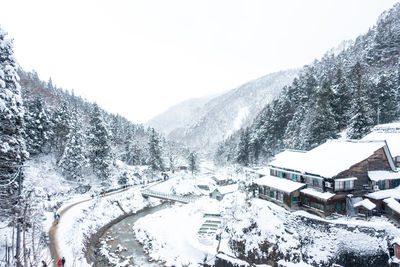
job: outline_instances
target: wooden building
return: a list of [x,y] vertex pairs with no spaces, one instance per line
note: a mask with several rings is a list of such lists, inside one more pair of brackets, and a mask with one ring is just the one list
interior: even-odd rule
[[306,185],[301,183],[296,182],[271,176],[266,176],[261,178],[254,180],[254,182],[258,187],[258,194],[259,198],[260,198],[272,201],[278,204],[283,205],[289,208],[294,208],[299,206],[300,200],[300,194],[299,190],[306,187]]
[[399,143],[400,137],[400,123],[389,123],[391,124],[386,124],[376,125],[369,134],[365,136],[362,140],[385,140],[389,148],[394,162],[397,167],[400,167],[400,141]]
[[357,202],[354,206],[354,207],[357,211],[358,214],[361,215],[365,216],[366,219],[372,216],[373,211],[376,207],[376,204],[375,204],[368,199],[364,199],[364,200]]
[[[307,189],[299,190],[300,202],[305,208],[315,210],[318,214],[346,213],[346,197],[349,193],[356,197],[362,196],[372,191],[377,183],[376,177],[380,176],[383,180],[388,177],[392,178],[396,170],[393,160],[388,147],[385,141],[336,140],[330,140],[325,143],[309,151],[300,151],[288,150],[276,155],[275,159],[268,165],[269,173],[266,177],[272,177],[289,180],[306,185]],[[389,181],[389,186],[394,186],[397,182],[396,178],[390,183]],[[265,170],[260,174],[265,174]]]
[[223,199],[225,195],[232,193],[238,190],[238,184],[230,184],[232,185],[223,186],[215,188],[210,194],[210,197],[218,200],[222,200]]
[[324,217],[333,213],[346,213],[346,194],[336,194],[328,192],[324,192],[318,191],[312,188],[306,188],[301,190],[300,189],[301,205],[304,209],[312,212]]

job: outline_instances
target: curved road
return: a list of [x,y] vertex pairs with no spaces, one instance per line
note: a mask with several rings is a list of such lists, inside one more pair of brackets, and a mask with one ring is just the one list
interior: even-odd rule
[[[53,265],[54,267],[58,267],[57,262],[60,257],[62,257],[62,253],[60,253],[57,241],[57,233],[58,225],[54,221],[53,224],[49,231],[50,244],[49,245],[51,256],[53,260]],[[89,199],[80,201],[72,204],[66,207],[59,213],[60,217],[59,221],[60,220],[62,219],[64,214],[70,209],[75,206],[79,204],[94,200],[91,198]],[[128,187],[121,190],[115,191],[116,192],[107,193],[105,197],[123,192],[128,190],[132,187]]]

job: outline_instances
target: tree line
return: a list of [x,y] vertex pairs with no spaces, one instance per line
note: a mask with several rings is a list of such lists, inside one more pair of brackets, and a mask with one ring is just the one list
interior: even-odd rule
[[382,15],[377,24],[364,35],[359,36],[351,46],[338,53],[328,52],[323,58],[303,67],[299,75],[290,86],[285,87],[280,95],[264,108],[250,126],[240,130],[221,143],[216,151],[215,160],[220,164],[236,162],[245,165],[262,163],[284,149],[293,149],[308,150],[324,142],[328,139],[335,138],[345,134],[347,138],[358,139],[367,134],[374,125],[396,121],[400,118],[400,66],[399,62],[400,46],[400,3]]

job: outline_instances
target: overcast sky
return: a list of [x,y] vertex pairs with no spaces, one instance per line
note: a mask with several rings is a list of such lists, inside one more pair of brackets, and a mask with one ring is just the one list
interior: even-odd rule
[[373,26],[381,13],[394,5],[399,0],[251,0],[247,1],[225,0],[172,1],[168,0],[153,1],[115,0],[103,1],[95,0],[59,1],[25,0],[1,0],[0,25],[14,39],[15,53],[18,61],[25,70],[36,70],[40,78],[47,81],[50,76],[56,85],[65,89],[74,89],[75,93],[97,103],[108,111],[120,114],[135,122],[144,122],[171,106],[189,98],[199,97],[232,89],[250,80],[272,72],[302,66],[311,62],[344,40],[353,39]]

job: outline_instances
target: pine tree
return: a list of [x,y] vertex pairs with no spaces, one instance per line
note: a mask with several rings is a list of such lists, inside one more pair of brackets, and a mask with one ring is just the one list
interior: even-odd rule
[[198,157],[196,153],[194,152],[190,152],[188,157],[189,169],[191,171],[192,175],[197,171],[198,171]]
[[28,151],[32,156],[39,153],[44,152],[44,148],[49,142],[52,138],[52,131],[51,122],[49,116],[49,112],[43,99],[39,97],[35,97],[31,102],[25,103],[25,126],[26,140]]
[[162,149],[159,137],[157,133],[156,133],[154,129],[151,129],[148,145],[149,154],[149,158],[148,162],[150,166],[150,168],[153,172],[158,171],[163,171],[164,169],[164,165],[162,157]]
[[88,131],[88,140],[89,148],[88,157],[94,172],[99,178],[104,179],[108,178],[110,174],[112,162],[113,162],[112,157],[110,140],[111,136],[107,125],[104,119],[101,111],[97,104],[94,104],[92,111],[90,115],[90,123]]
[[241,134],[240,137],[240,139],[237,150],[237,156],[236,161],[240,164],[247,166],[249,165],[250,151],[250,136],[249,129],[246,128]]
[[360,63],[358,61],[354,67],[352,72],[354,91],[353,95],[352,108],[353,112],[350,120],[347,134],[348,138],[359,139],[369,132],[373,125],[372,111],[369,102],[367,91],[365,84],[363,80],[363,71]]
[[336,123],[337,121],[338,130],[340,130],[347,126],[349,119],[349,113],[351,101],[351,94],[345,78],[343,74],[343,71],[341,67],[339,67],[336,72],[334,76],[332,84],[332,88],[334,95],[332,102],[332,111],[334,115]]
[[64,152],[58,164],[62,171],[65,176],[70,179],[77,180],[82,177],[82,172],[87,162],[86,155],[84,134],[82,128],[82,123],[80,119],[77,114],[76,110],[73,115],[69,132],[67,136],[67,142],[65,147]]
[[141,165],[142,163],[143,152],[142,151],[138,142],[139,141],[135,141],[131,140],[132,141],[128,141],[125,145],[125,153],[123,158],[125,163],[129,165]]
[[330,82],[327,80],[325,80],[322,86],[317,95],[317,100],[314,114],[313,121],[310,125],[311,129],[310,128],[311,134],[310,139],[310,146],[313,147],[320,144],[324,142],[328,139],[337,137],[338,128],[334,116],[331,105],[333,97],[333,91],[332,93]]
[[28,155],[25,144],[24,135],[24,112],[17,72],[17,64],[15,60],[13,49],[13,44],[11,40],[6,39],[6,34],[0,27],[0,217],[11,215],[16,211],[12,209],[16,203],[18,197],[17,178],[19,171],[19,167],[27,159]]
[[377,96],[377,108],[376,106],[377,114],[377,123],[388,123],[394,121],[397,117],[397,89],[394,82],[393,82],[385,75],[381,75],[379,82],[376,86]]
[[62,102],[59,108],[57,108],[52,117],[53,133],[53,145],[52,145],[56,152],[58,162],[64,151],[67,140],[67,136],[69,133],[69,128],[71,124],[71,116],[69,107],[67,102]]

